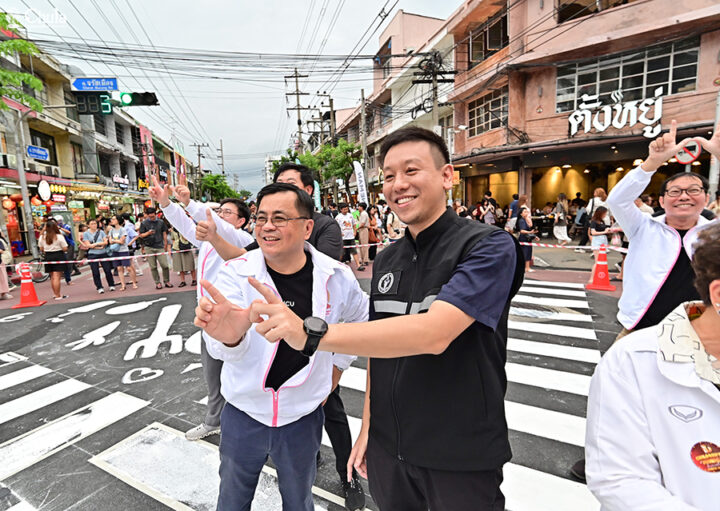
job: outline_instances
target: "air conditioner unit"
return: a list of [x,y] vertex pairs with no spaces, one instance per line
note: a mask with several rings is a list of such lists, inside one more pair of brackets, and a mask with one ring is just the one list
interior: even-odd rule
[[40,169],[38,168],[39,166],[35,163],[26,162],[28,169],[32,172],[38,173]]
[[0,167],[10,168],[8,167],[10,167],[9,162],[10,164],[9,159],[10,159],[8,154],[0,153]]
[[53,167],[49,167],[50,169],[50,175],[54,176],[55,177],[60,177],[61,175],[59,167],[51,166]]

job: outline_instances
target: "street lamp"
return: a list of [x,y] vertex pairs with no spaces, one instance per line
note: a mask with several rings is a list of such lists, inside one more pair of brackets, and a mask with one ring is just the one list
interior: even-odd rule
[[[33,110],[29,109],[22,113],[18,109],[18,118],[15,124],[14,140],[16,149],[16,156],[18,173],[24,205],[23,209],[28,243],[33,258],[39,258],[39,253],[36,240],[34,234],[30,232],[33,225],[31,205],[25,172],[24,158],[25,142],[24,131],[22,128],[22,122]],[[51,109],[75,107],[77,105],[71,104],[69,105],[64,105],[44,106],[44,109]]]

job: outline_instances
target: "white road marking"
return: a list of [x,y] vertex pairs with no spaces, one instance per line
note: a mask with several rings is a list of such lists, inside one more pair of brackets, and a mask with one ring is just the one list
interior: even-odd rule
[[7,402],[0,405],[0,424],[3,424],[28,413],[38,410],[72,395],[76,394],[90,387],[88,384],[72,379],[68,379],[18,398]]
[[0,459],[4,461],[0,466],[0,480],[3,480],[53,454],[147,406],[148,402],[120,392],[116,392],[75,411],[50,423],[46,424],[19,437],[10,440],[0,445]]
[[33,365],[2,376],[0,376],[0,390],[5,390],[14,386],[27,382],[45,375],[53,371],[49,369],[38,365]]
[[584,298],[588,295],[583,291],[571,290],[555,288],[548,288],[536,286],[522,286],[519,291],[522,292],[530,292],[538,294],[545,294],[555,296],[560,296],[577,297]]
[[600,505],[588,489],[586,485],[513,463],[504,464],[503,472],[504,480],[501,486],[502,491],[506,498],[506,508],[510,511],[550,511],[596,511],[600,510]]
[[584,284],[578,283],[572,283],[549,281],[538,280],[528,279],[523,280],[523,285],[529,284],[530,285],[534,285],[565,288],[574,289],[585,289]]
[[28,503],[24,501],[22,501],[7,509],[6,511],[36,511],[36,508],[32,506]]
[[577,446],[584,447],[586,422],[585,418],[506,400],[505,405],[506,417],[509,429],[555,440],[560,442],[572,444]]
[[352,366],[344,371],[340,380],[340,385],[343,387],[350,388],[361,392],[365,392],[367,379],[367,370]]
[[505,367],[507,375],[508,381],[538,387],[562,391],[584,396],[588,395],[591,377],[575,373],[513,363],[507,363]]
[[561,325],[543,322],[535,322],[508,320],[508,328],[512,330],[516,330],[539,333],[546,334],[553,336],[559,336],[592,340],[598,340],[593,328],[584,328]]
[[597,364],[601,359],[599,350],[560,345],[557,344],[508,338],[507,350],[523,353],[564,359]]
[[6,352],[4,353],[0,353],[0,367],[4,367],[15,363],[21,361],[27,360],[27,357],[21,355],[13,352]]
[[580,308],[588,309],[589,307],[588,302],[583,300],[560,299],[556,298],[547,298],[524,295],[517,294],[512,301],[513,304],[524,303],[529,304],[551,306],[555,307]]
[[558,312],[554,310],[542,309],[534,309],[511,306],[509,314],[518,318],[529,318],[546,320],[565,321],[571,321],[587,323],[593,321],[592,316],[585,314],[570,312]]

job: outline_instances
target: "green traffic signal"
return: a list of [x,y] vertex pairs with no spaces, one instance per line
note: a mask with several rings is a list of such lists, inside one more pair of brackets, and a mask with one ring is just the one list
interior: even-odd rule
[[121,106],[155,106],[159,105],[156,94],[151,92],[121,92],[119,95],[119,99]]

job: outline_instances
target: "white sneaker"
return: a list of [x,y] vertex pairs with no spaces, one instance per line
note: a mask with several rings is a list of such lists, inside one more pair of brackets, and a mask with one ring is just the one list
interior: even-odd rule
[[98,294],[102,294],[104,293],[104,289],[102,288],[101,288],[97,290],[98,292]]
[[207,425],[203,423],[189,430],[185,433],[185,437],[187,440],[194,441],[199,440],[213,434],[220,434],[220,426],[212,427]]
[[0,300],[6,300],[11,299],[14,297],[9,293],[5,293],[1,295],[0,296]]
[[143,272],[136,272],[138,276],[143,276]]
[[114,286],[110,286],[109,289],[110,292],[115,291],[115,287]]

